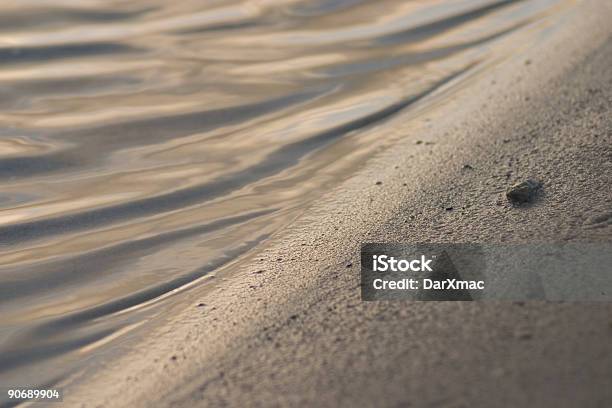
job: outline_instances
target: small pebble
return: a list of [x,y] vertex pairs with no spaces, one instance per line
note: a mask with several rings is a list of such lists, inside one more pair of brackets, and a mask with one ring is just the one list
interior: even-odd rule
[[506,191],[506,195],[507,199],[513,202],[518,203],[526,203],[531,202],[535,199],[537,192],[541,186],[539,182],[529,179],[513,185]]

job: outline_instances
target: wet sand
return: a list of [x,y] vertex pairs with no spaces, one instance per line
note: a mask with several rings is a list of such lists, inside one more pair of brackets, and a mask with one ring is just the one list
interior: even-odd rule
[[[362,302],[359,297],[358,249],[361,242],[543,242],[610,241],[612,237],[612,78],[611,5],[590,0],[565,15],[566,27],[542,43],[523,51],[471,80],[469,84],[425,114],[433,120],[407,120],[404,137],[382,152],[354,176],[313,205],[308,212],[270,240],[264,249],[233,269],[225,281],[194,290],[191,303],[116,360],[66,390],[66,401],[76,406],[308,406],[607,406],[612,402],[609,380],[612,376],[612,308],[609,304],[424,302]],[[543,193],[533,205],[511,206],[503,195],[509,185],[528,178],[541,180]]]

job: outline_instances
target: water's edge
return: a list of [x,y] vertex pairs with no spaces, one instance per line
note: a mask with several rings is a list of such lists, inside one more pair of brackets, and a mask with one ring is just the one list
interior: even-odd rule
[[[211,4],[206,10],[196,3],[134,2],[111,10],[85,1],[77,7],[6,3],[0,6],[0,177],[0,383],[21,386],[52,385],[86,365],[123,334],[158,315],[178,298],[182,289],[247,254],[290,222],[323,193],[351,175],[368,157],[394,139],[416,136],[397,133],[398,114],[422,109],[445,90],[514,51],[507,43],[517,33],[535,42],[555,27],[542,21],[563,3],[559,1],[515,1],[389,2],[385,5],[357,1],[287,2]],[[434,114],[413,119],[435,120]]]

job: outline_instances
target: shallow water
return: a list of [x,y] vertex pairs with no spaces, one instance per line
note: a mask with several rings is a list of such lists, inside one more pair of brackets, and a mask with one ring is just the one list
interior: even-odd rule
[[398,120],[418,120],[433,102],[452,96],[451,89],[554,29],[562,2],[554,0],[359,1],[355,0],[288,1],[280,0],[206,1],[17,0],[0,2],[0,357],[0,386],[54,385],[92,363],[127,334],[178,300],[193,283],[252,252],[307,208],[308,204],[350,175],[371,155],[398,137],[418,137],[398,131]]

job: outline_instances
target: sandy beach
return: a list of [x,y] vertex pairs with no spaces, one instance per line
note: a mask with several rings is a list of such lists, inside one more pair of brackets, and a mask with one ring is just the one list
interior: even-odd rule
[[[534,44],[522,43],[520,35],[513,39],[517,48],[511,57],[494,61],[463,78],[450,80],[430,95],[426,108],[409,111],[394,120],[396,133],[406,135],[378,149],[351,177],[328,192],[241,262],[227,264],[221,271],[194,289],[168,315],[95,370],[71,382],[64,392],[66,406],[177,406],[247,406],[446,407],[475,406],[602,407],[612,404],[612,306],[608,303],[487,302],[362,302],[359,295],[359,248],[362,242],[486,242],[501,243],[611,241],[612,237],[612,25],[612,5],[604,1],[582,1],[556,12],[564,25]],[[542,192],[533,204],[513,207],[504,196],[509,184],[534,177],[542,182]]]

